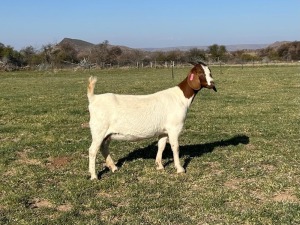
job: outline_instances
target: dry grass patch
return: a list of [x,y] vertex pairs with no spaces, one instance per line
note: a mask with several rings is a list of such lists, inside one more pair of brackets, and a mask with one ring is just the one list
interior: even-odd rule
[[292,190],[287,190],[280,192],[274,195],[272,199],[273,201],[278,202],[284,202],[299,203],[299,199],[298,198],[294,193]]
[[21,164],[36,165],[40,165],[42,164],[40,160],[29,158],[28,154],[34,151],[31,149],[25,149],[23,150],[18,152],[17,155],[18,159],[17,162]]
[[33,209],[40,208],[54,208],[54,205],[49,201],[44,199],[34,198],[30,200],[25,204],[27,208]]
[[70,204],[62,204],[64,205],[60,205],[56,207],[57,210],[63,212],[68,212],[72,210],[73,208],[74,207]]

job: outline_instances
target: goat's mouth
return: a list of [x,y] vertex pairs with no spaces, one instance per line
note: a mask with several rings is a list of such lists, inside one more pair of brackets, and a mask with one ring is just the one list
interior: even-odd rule
[[209,89],[213,89],[216,93],[217,91],[217,90],[214,83],[212,81],[211,83],[208,87]]

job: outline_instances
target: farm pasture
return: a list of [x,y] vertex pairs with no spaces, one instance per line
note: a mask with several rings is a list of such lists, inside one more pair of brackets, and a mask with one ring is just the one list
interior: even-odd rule
[[90,182],[88,170],[88,150],[91,139],[90,132],[86,125],[88,119],[86,89],[88,77],[92,75],[99,77],[95,93],[113,92],[123,94],[146,94],[177,85],[186,75],[190,68],[177,68],[173,80],[169,69],[112,69],[93,71],[20,72],[0,73],[0,223],[5,224],[203,224],[300,224],[300,218],[300,76],[300,66],[262,66],[236,67],[230,66],[222,68],[222,75],[218,67],[210,67],[218,89],[217,93],[206,89],[198,93],[188,113],[183,132],[179,139],[181,162],[186,170],[186,174],[177,174],[173,166],[171,147],[167,146],[163,156],[165,171],[156,171],[155,158],[157,149],[156,138],[138,142],[111,142],[110,151],[120,169],[113,174],[103,167],[103,158],[99,155],[97,165],[100,180]]

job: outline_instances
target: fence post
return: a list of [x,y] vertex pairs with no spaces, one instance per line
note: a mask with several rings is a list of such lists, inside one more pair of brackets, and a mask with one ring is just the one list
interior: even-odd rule
[[174,61],[171,62],[172,72],[172,79],[174,79]]

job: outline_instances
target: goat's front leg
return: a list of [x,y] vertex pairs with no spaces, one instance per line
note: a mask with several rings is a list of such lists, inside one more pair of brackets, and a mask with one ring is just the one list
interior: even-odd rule
[[178,139],[179,135],[175,133],[170,133],[169,136],[169,142],[170,142],[173,153],[173,155],[175,167],[177,169],[177,173],[184,173],[185,171],[185,169],[181,166],[179,158],[179,146]]
[[111,169],[112,172],[114,172],[118,169],[116,165],[115,166],[114,162],[109,153],[109,149],[108,149],[110,142],[110,138],[108,138],[104,140],[102,144],[100,149],[102,154],[105,159],[106,165],[109,169]]
[[164,136],[160,137],[160,138],[158,142],[158,151],[156,156],[156,160],[157,170],[161,170],[165,168],[163,167],[162,162],[162,154],[165,148],[168,136],[167,138],[167,136]]

